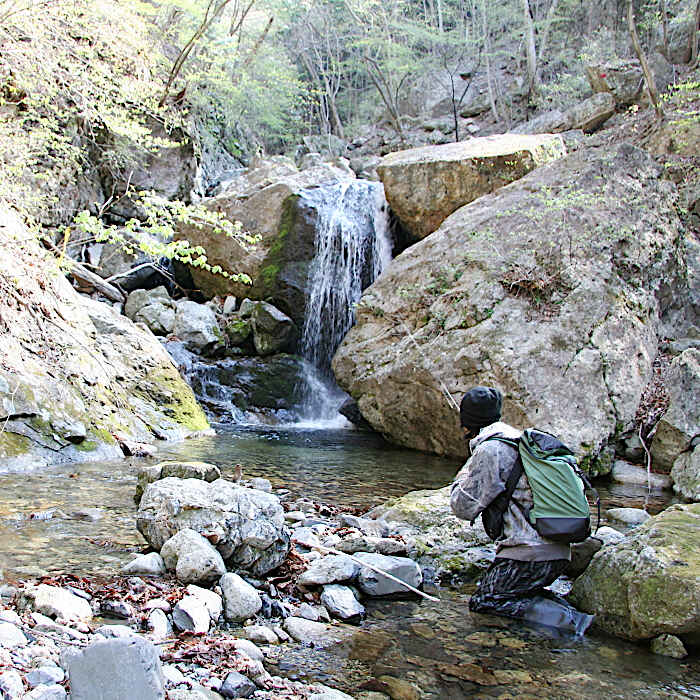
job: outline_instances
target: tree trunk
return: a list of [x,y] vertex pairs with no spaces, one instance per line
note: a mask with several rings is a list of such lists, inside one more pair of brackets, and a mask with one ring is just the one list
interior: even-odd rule
[[552,0],[552,3],[547,13],[541,39],[539,50],[536,77],[536,83],[538,86],[541,82],[541,73],[543,61],[549,37],[549,35],[554,16],[558,7],[559,0]]
[[481,0],[482,29],[484,36],[485,58],[486,62],[487,80],[488,89],[491,107],[493,115],[497,122],[500,121],[500,117],[496,107],[495,96],[492,81],[490,58],[490,43],[489,32],[486,13],[486,0]]
[[655,82],[650,70],[639,40],[635,25],[632,0],[627,0],[627,16],[629,33],[636,53],[641,65],[650,97],[655,109],[658,119],[664,119],[664,114],[660,104]]
[[668,39],[668,18],[667,13],[666,0],[660,0],[660,10],[663,34],[663,49],[664,55],[668,61],[670,54]]
[[694,17],[694,24],[691,32],[690,47],[691,51],[690,62],[691,66],[695,67],[698,61],[698,29],[700,25],[700,0],[698,0],[696,6]]
[[531,95],[535,93],[536,89],[537,69],[537,60],[534,23],[531,11],[529,0],[521,0],[525,24],[526,49],[528,81],[528,102]]

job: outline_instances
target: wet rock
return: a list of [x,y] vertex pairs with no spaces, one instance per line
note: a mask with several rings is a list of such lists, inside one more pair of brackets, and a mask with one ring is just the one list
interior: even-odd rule
[[220,580],[224,604],[224,615],[228,621],[243,621],[255,615],[262,606],[262,601],[257,590],[235,573],[226,573]]
[[[370,553],[359,553],[356,558],[364,563],[369,564],[417,588],[422,584],[422,574],[419,565],[411,559],[403,557],[391,557]],[[383,575],[364,566],[359,572],[357,582],[361,591],[367,595],[374,596],[380,596],[408,592],[405,587]]]
[[163,560],[160,554],[156,552],[153,552],[148,554],[136,556],[133,560],[122,567],[122,573],[127,574],[135,574],[153,576],[160,576],[166,573],[166,568]]
[[674,635],[664,634],[652,640],[650,647],[653,654],[679,659],[685,658],[688,654],[682,641]]
[[295,641],[307,644],[311,643],[321,646],[334,643],[348,634],[335,627],[319,622],[315,622],[296,617],[288,617],[284,622],[283,628]]
[[247,677],[240,673],[235,671],[231,671],[227,675],[220,689],[221,696],[228,698],[248,698],[257,690],[256,686]]
[[211,619],[210,613],[207,607],[201,598],[194,595],[185,595],[175,606],[172,613],[173,624],[178,630],[191,632],[195,634],[204,633],[209,631]]
[[682,454],[675,460],[671,475],[674,491],[684,499],[689,501],[700,502],[700,443],[693,450]]
[[251,316],[251,320],[255,350],[260,356],[267,356],[283,350],[289,343],[295,331],[295,325],[291,318],[269,303],[261,301],[256,304]]
[[343,555],[328,555],[313,562],[309,568],[299,576],[298,583],[303,586],[314,585],[322,585],[351,580],[355,577],[359,570],[359,566],[347,556]]
[[209,306],[188,300],[180,300],[176,305],[176,312],[173,332],[183,343],[188,350],[202,354],[206,354],[214,350],[216,346],[222,343],[223,334],[219,327],[215,312]]
[[9,649],[27,646],[28,642],[26,637],[18,627],[11,623],[4,622],[0,624],[0,647]]
[[377,170],[384,185],[387,200],[402,224],[415,239],[422,239],[437,229],[452,212],[485,194],[516,180],[538,166],[564,155],[565,149],[560,137],[549,135],[521,135],[505,134],[438,146],[430,146],[392,153],[384,157]]
[[282,564],[289,549],[289,536],[284,523],[284,511],[276,495],[242,487],[232,482],[220,479],[210,483],[199,480],[168,477],[149,485],[144,492],[137,515],[137,527],[154,549],[160,549],[165,541],[181,529],[189,528],[206,535],[213,542],[225,561],[233,567],[246,569],[253,575],[262,575]]
[[180,530],[162,545],[161,554],[165,565],[168,570],[174,570],[179,581],[183,583],[209,583],[217,579],[226,572],[225,564],[219,552],[209,541],[197,532],[189,528]]
[[128,620],[134,617],[134,611],[131,605],[130,605],[124,601],[112,600],[105,600],[100,603],[100,609],[103,614],[111,617]]
[[386,675],[378,677],[378,681],[386,685],[390,697],[394,700],[420,700],[421,694],[419,690],[412,684],[404,680]]
[[355,619],[364,616],[365,610],[364,606],[357,600],[352,590],[348,586],[332,585],[326,585],[321,596],[321,602],[326,608],[332,616],[345,620]]
[[252,323],[249,319],[245,319],[234,317],[227,321],[224,327],[224,331],[227,337],[229,345],[236,347],[243,346],[249,339],[253,333]]
[[23,599],[36,611],[55,618],[59,622],[87,622],[91,620],[93,615],[91,606],[88,602],[64,589],[43,584],[28,588],[23,591]]
[[152,643],[138,636],[126,639],[113,639],[94,642],[83,650],[70,649],[64,652],[63,659],[67,667],[71,686],[71,700],[154,700],[163,700],[165,696],[164,687],[164,679],[157,649]]
[[633,640],[650,638],[665,634],[672,634],[684,639],[700,639],[700,548],[696,545],[700,536],[700,504],[672,506],[631,532],[624,540],[613,546],[606,546],[597,553],[586,571],[574,584],[570,597],[573,604],[584,612],[596,614],[596,624],[612,634]]
[[611,474],[612,480],[619,483],[626,483],[646,486],[650,483],[652,489],[658,490],[671,489],[671,479],[665,475],[652,472],[648,475],[647,468],[636,466],[620,460],[614,462]]
[[650,519],[651,515],[642,509],[636,508],[613,508],[606,511],[607,515],[612,519],[627,525],[638,525],[643,523]]
[[700,402],[696,399],[700,393],[700,349],[687,349],[671,362],[665,382],[670,400],[668,409],[659,422],[651,447],[652,457],[656,466],[662,468],[671,468],[680,454],[690,449],[692,440],[700,434]]

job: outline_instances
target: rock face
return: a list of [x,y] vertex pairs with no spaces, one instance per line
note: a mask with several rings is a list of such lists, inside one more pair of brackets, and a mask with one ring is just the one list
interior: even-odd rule
[[474,384],[495,385],[505,393],[504,419],[518,426],[536,425],[559,435],[589,463],[595,458],[594,470],[609,469],[610,449],[615,433],[630,428],[656,352],[658,320],[672,300],[669,285],[684,274],[683,261],[675,256],[682,229],[674,208],[677,193],[648,154],[625,144],[613,150],[579,152],[538,169],[521,180],[454,212],[434,234],[403,252],[364,294],[358,306],[357,321],[334,356],[333,369],[338,382],[357,401],[362,415],[372,427],[400,445],[441,454],[464,455],[457,411],[446,399],[444,387],[457,399]]
[[[585,70],[592,89],[597,93],[610,93],[618,105],[624,106],[640,100],[646,91],[643,73],[639,60],[619,60],[614,63],[586,66]],[[674,78],[673,67],[660,53],[656,52],[649,55],[648,62],[659,94],[663,93]]]
[[665,383],[670,401],[668,409],[661,419],[652,443],[651,451],[655,466],[663,468],[670,468],[681,454],[691,449],[691,441],[700,435],[700,364],[700,350],[688,349],[672,360]]
[[700,548],[696,545],[700,539],[700,504],[672,506],[647,522],[616,545],[605,547],[596,554],[585,573],[576,580],[571,595],[572,602],[583,611],[596,614],[596,624],[613,634],[633,640],[651,638],[663,634],[672,634],[695,643],[700,639]]
[[240,221],[245,231],[262,236],[260,242],[251,248],[244,248],[237,241],[196,227],[184,228],[178,235],[189,240],[192,245],[204,245],[209,263],[235,272],[249,275],[253,283],[253,287],[196,269],[192,270],[193,279],[197,287],[207,296],[231,294],[235,296],[259,299],[273,297],[271,301],[287,313],[298,307],[298,296],[304,292],[299,275],[306,281],[305,271],[296,269],[308,264],[314,254],[314,228],[304,222],[310,212],[297,211],[295,205],[300,190],[333,181],[353,179],[354,175],[348,169],[325,163],[300,171],[289,158],[279,156],[263,161],[255,161],[233,179],[222,185],[220,194],[203,202],[211,209],[223,213],[231,220]]
[[278,498],[265,492],[241,487],[222,478],[210,483],[196,479],[181,479],[170,477],[148,485],[142,497],[137,516],[137,527],[152,547],[159,550],[167,540],[181,530],[189,528],[215,543],[216,548],[227,564],[249,570],[254,576],[262,575],[280,565],[289,551],[289,536],[284,524],[284,513]]
[[613,96],[606,92],[600,92],[565,111],[553,110],[544,113],[533,119],[514,128],[511,132],[525,134],[554,133],[575,129],[580,129],[587,133],[593,132],[598,128],[614,114],[616,105]]
[[377,170],[385,188],[387,200],[404,227],[416,239],[421,239],[436,230],[449,214],[481,196],[518,179],[538,166],[565,154],[565,148],[560,137],[505,134],[438,146],[429,146],[391,153],[383,158]]
[[674,491],[686,500],[691,501],[700,502],[700,443],[691,452],[687,452],[679,456],[674,463],[671,473]]
[[[0,208],[0,239],[11,254],[1,256],[0,269],[10,279],[16,278],[26,304],[12,309],[12,325],[0,331],[0,351],[4,360],[0,375],[0,412],[5,428],[0,436],[0,459],[6,468],[19,469],[60,462],[120,458],[122,453],[114,436],[141,442],[153,442],[155,438],[181,438],[192,432],[208,428],[208,423],[191,390],[181,378],[170,357],[152,333],[138,326],[106,304],[80,297],[39,248],[26,242],[30,235],[13,214]],[[40,316],[33,311],[34,307],[46,310]],[[15,247],[17,239],[25,241],[22,247]]]

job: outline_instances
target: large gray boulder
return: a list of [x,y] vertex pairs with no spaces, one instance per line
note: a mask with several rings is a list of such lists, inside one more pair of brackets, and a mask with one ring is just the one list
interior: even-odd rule
[[190,528],[212,542],[227,564],[249,570],[254,575],[262,575],[283,563],[289,549],[289,535],[285,526],[284,513],[278,497],[261,491],[242,487],[223,478],[210,483],[197,479],[181,479],[169,477],[146,486],[137,514],[137,527],[152,547],[159,550],[167,540],[182,529]]
[[204,354],[214,349],[217,345],[222,343],[223,335],[218,323],[215,313],[212,308],[205,304],[199,304],[189,300],[185,299],[177,302],[173,332],[183,343],[188,350]]
[[700,435],[700,361],[700,349],[687,349],[672,361],[665,379],[666,390],[670,400],[668,409],[660,420],[652,442],[651,451],[655,466],[668,469],[673,466],[677,458],[683,453],[691,450],[691,442]]
[[610,633],[632,640],[652,638],[662,634],[672,634],[692,643],[700,641],[700,504],[673,506],[647,521],[617,544],[604,547],[596,554],[586,571],[576,581],[571,593],[572,603],[584,611],[596,614],[596,624]]
[[251,316],[251,323],[253,334],[253,339],[256,352],[263,357],[283,350],[294,337],[295,325],[291,318],[269,303],[260,301],[255,306]]
[[616,105],[615,101],[611,94],[606,92],[597,93],[563,112],[559,110],[552,110],[544,113],[527,122],[523,123],[512,129],[512,133],[531,134],[554,133],[562,132],[573,129],[580,129],[587,133],[593,132],[597,129],[614,114]]
[[140,289],[132,291],[127,298],[124,307],[124,314],[132,320],[135,320],[138,313],[143,309],[149,306],[156,305],[160,305],[174,309],[175,303],[171,298],[164,286],[160,286],[150,290]]
[[71,686],[71,700],[78,700],[165,700],[165,682],[157,648],[153,643],[139,636],[132,636],[127,638],[114,638],[96,641],[82,650],[72,649],[64,653],[64,664],[67,668]]
[[193,478],[211,482],[221,478],[221,470],[215,465],[204,462],[167,461],[152,465],[141,467],[137,473],[137,483],[135,497],[136,502],[138,503],[147,485],[164,478],[175,477],[182,479]]
[[432,235],[403,252],[364,294],[358,306],[357,321],[337,351],[332,366],[338,382],[356,400],[367,423],[395,443],[440,454],[465,455],[457,410],[446,397],[445,389],[457,400],[474,384],[495,385],[505,393],[504,420],[519,426],[535,425],[561,436],[594,471],[609,469],[615,435],[632,427],[640,397],[652,374],[652,362],[658,350],[657,330],[666,306],[672,304],[674,280],[683,279],[686,262],[674,252],[683,232],[676,209],[677,193],[650,156],[625,144],[613,149],[580,151],[540,168],[520,180],[455,211]]
[[437,229],[452,212],[483,195],[518,179],[538,166],[565,155],[565,148],[560,136],[547,135],[524,135],[504,134],[437,146],[427,146],[391,153],[384,157],[377,170],[384,185],[387,200],[395,214],[413,238],[422,239]]

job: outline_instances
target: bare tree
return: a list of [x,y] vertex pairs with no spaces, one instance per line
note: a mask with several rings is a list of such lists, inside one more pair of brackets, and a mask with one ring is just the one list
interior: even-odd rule
[[[185,45],[176,59],[170,71],[163,94],[159,103],[162,107],[165,102],[172,86],[187,59],[196,45],[222,14],[224,10],[233,0],[209,0],[203,17],[198,27]],[[246,17],[254,5],[255,0],[249,0],[248,6],[241,7],[239,12],[238,0],[235,0],[234,5],[235,12],[230,34],[234,35],[241,27]]]
[[692,28],[690,42],[690,62],[691,66],[695,67],[698,61],[698,30],[700,27],[700,0],[697,0],[694,16],[694,22]]
[[641,46],[635,24],[632,0],[627,0],[627,15],[628,27],[630,35],[635,51],[640,62],[650,97],[655,109],[658,120],[664,118],[664,113],[659,101],[659,97],[654,78],[650,71],[649,66]]

